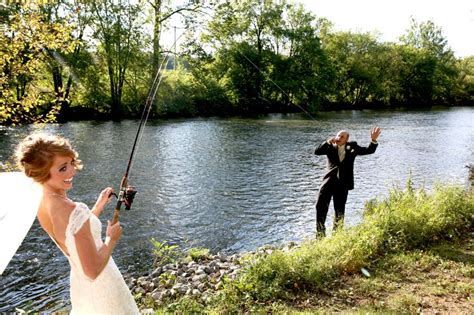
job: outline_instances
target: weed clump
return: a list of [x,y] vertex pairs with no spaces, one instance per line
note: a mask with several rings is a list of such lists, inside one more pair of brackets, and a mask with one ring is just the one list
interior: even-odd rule
[[465,191],[462,187],[449,185],[436,185],[431,193],[427,193],[425,189],[413,190],[410,180],[405,190],[393,189],[385,200],[372,200],[366,204],[363,222],[359,225],[335,232],[331,237],[318,240],[309,240],[289,251],[275,250],[270,255],[256,259],[251,263],[238,279],[226,283],[217,304],[220,309],[231,312],[250,308],[273,301],[291,299],[294,294],[304,291],[317,291],[341,275],[358,272],[364,267],[368,267],[388,254],[423,248],[447,239],[455,239],[472,230],[474,219],[474,194]]

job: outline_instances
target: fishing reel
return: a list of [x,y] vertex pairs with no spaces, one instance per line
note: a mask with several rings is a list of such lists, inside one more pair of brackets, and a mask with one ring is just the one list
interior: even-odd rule
[[123,202],[124,205],[126,210],[130,210],[137,191],[133,186],[127,186],[126,188],[121,190],[118,196],[114,193],[111,193],[111,197],[113,195],[117,198],[119,202]]
[[137,190],[132,186],[127,186],[127,188],[125,190],[123,200],[125,207],[126,210],[130,210],[132,203],[137,192]]

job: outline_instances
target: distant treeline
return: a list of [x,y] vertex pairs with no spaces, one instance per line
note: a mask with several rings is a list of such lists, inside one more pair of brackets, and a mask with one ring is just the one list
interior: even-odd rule
[[[10,124],[79,119],[119,119],[140,116],[157,71],[162,69],[163,79],[158,90],[151,115],[155,117],[181,117],[223,115],[257,115],[272,112],[288,112],[372,108],[410,108],[436,105],[457,106],[472,106],[474,102],[474,57],[456,58],[440,28],[430,21],[422,22],[412,20],[410,27],[397,43],[381,42],[373,33],[335,32],[330,21],[317,17],[300,6],[282,1],[243,0],[239,1],[189,1],[181,5],[165,0],[135,1],[128,0],[68,1],[11,1],[0,6],[0,124]],[[181,15],[184,27],[175,28],[178,47],[161,43],[162,31],[172,27],[171,17]]]

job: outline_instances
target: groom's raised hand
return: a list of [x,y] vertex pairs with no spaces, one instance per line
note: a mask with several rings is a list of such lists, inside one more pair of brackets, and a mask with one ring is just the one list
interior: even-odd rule
[[379,136],[381,133],[381,128],[377,127],[375,127],[371,129],[371,139],[372,141],[376,141]]

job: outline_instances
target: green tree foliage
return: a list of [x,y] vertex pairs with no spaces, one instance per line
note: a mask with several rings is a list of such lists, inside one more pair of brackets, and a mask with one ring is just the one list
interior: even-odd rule
[[158,70],[162,59],[162,49],[160,42],[162,31],[166,26],[166,24],[173,16],[178,15],[184,18],[187,24],[191,24],[193,19],[197,17],[197,16],[205,6],[201,1],[189,1],[181,3],[177,5],[173,5],[173,1],[169,0],[147,0],[152,9],[152,14],[151,18],[153,22],[153,50],[152,59],[153,65],[151,75],[151,77],[154,77]]
[[160,86],[157,99],[157,111],[158,115],[176,117],[185,117],[194,116],[198,113],[191,98],[187,97],[193,94],[193,85],[194,85],[192,76],[188,73],[181,70],[176,71],[166,71],[165,76],[165,83]]
[[424,50],[407,46],[400,49],[400,54],[402,62],[402,66],[399,70],[399,83],[401,90],[403,102],[412,105],[430,105],[433,99],[435,77],[436,59]]
[[140,2],[136,3],[133,1],[122,1],[102,0],[100,1],[93,1],[90,3],[94,18],[94,36],[101,44],[97,47],[97,53],[102,56],[106,60],[109,83],[111,114],[114,119],[121,118],[123,113],[122,103],[122,99],[126,75],[132,59],[133,55],[139,53],[142,34],[141,29],[143,25],[143,21],[140,16],[142,9]]
[[238,106],[241,112],[252,114],[273,111],[285,112],[318,108],[327,98],[327,93],[333,81],[333,71],[328,65],[328,59],[322,47],[318,32],[321,25],[319,20],[313,25],[315,18],[301,7],[288,4],[284,1],[268,1],[248,0],[244,1],[222,3],[217,8],[213,18],[206,29],[204,41],[211,44],[218,57],[211,61],[221,64],[215,67],[217,77],[225,76],[227,80],[222,80],[231,91],[229,100]]
[[71,35],[75,41],[73,45],[73,50],[47,50],[48,56],[48,67],[52,77],[55,96],[55,103],[60,109],[57,119],[61,121],[68,120],[73,116],[70,110],[71,102],[71,95],[73,87],[78,88],[78,73],[84,69],[87,52],[83,49],[87,46],[84,40],[84,34],[91,21],[91,15],[83,1],[74,1],[63,0],[59,1],[45,1],[42,9],[44,13],[48,18],[48,23],[58,23],[72,26],[71,31]]
[[366,104],[369,100],[373,100],[378,93],[378,85],[383,74],[383,68],[384,60],[380,58],[383,47],[379,44],[374,36],[370,34],[356,34],[345,32],[339,32],[326,35],[325,39],[325,48],[330,60],[336,74],[336,81],[335,88],[331,96],[331,101],[337,104],[344,104],[356,107]]
[[[375,34],[367,33],[334,32],[330,21],[314,16],[301,6],[288,1],[264,0],[223,1],[215,2],[185,1],[179,4],[168,0],[150,0],[144,1],[116,0],[83,1],[77,0],[42,1],[38,0],[0,6],[0,124],[73,119],[108,118],[118,119],[138,116],[143,108],[153,79],[162,60],[172,58],[177,68],[166,70],[152,112],[153,117],[212,115],[252,115],[272,112],[315,111],[323,109],[382,107],[413,107],[435,105],[474,105],[473,56],[456,60],[441,29],[430,21],[420,23],[414,20],[398,43],[381,43]],[[184,43],[177,50],[165,51],[160,39],[163,31],[171,28],[170,19],[179,15],[184,23]]]
[[5,19],[3,26],[3,31],[0,38],[0,92],[0,123],[27,123],[39,121],[50,121],[54,119],[60,108],[53,100],[57,96],[49,83],[45,83],[44,72],[49,63],[52,52],[58,51],[71,52],[75,43],[71,35],[72,30],[67,24],[59,22],[51,22],[42,0],[37,2],[31,2],[27,5],[20,2],[13,6],[2,8],[2,15]]
[[323,26],[322,21],[318,20],[316,25],[311,25],[315,17],[303,10],[302,6],[288,6],[286,13],[287,19],[279,30],[278,42],[285,53],[278,53],[278,49],[274,49],[270,78],[277,84],[267,84],[269,93],[277,96],[268,96],[272,100],[282,104],[278,111],[282,112],[299,110],[296,106],[313,111],[320,108],[327,100],[328,94],[333,86],[334,78],[334,70],[330,67],[327,53],[323,50],[321,40],[318,34]]
[[231,100],[236,98],[233,94],[233,90],[229,88],[227,73],[226,62],[221,62],[220,59],[225,56],[221,54],[216,54],[212,55],[204,51],[200,45],[195,43],[192,37],[188,43],[188,50],[185,61],[189,64],[188,70],[194,79],[195,93],[192,97],[197,110],[200,115],[209,116],[219,113],[222,115],[230,115],[237,112],[235,107],[233,107]]
[[460,60],[456,62],[456,65],[458,76],[455,81],[455,83],[452,92],[452,96],[454,104],[466,105],[470,105],[474,104],[474,56],[471,56]]
[[279,28],[283,21],[282,13],[286,5],[284,1],[276,3],[270,1],[244,0],[246,1],[226,2],[218,5],[213,18],[206,29],[207,33],[203,39],[212,44],[213,48],[219,50],[222,57],[218,60],[227,62],[230,87],[234,90],[234,95],[243,112],[250,114],[264,112],[268,102],[264,96],[264,81],[268,73],[268,57],[272,47],[278,50]]
[[456,62],[453,52],[448,46],[447,39],[442,35],[442,30],[431,21],[420,23],[412,19],[410,28],[405,35],[401,37],[402,42],[408,46],[417,50],[417,54],[421,54],[424,56],[419,56],[415,62],[415,68],[419,69],[422,75],[425,74],[431,78],[431,83],[425,82],[421,96],[429,97],[422,100],[429,102],[433,101],[437,103],[447,104],[452,100],[451,91],[454,87],[455,79],[458,75],[456,67]]

